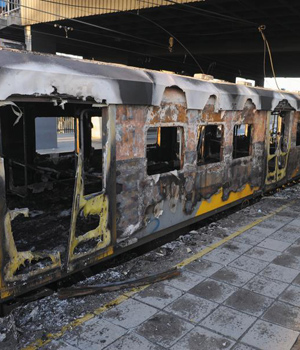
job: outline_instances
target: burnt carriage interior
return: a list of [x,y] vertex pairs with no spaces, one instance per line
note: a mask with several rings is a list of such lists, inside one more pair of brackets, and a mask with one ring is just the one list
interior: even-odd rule
[[248,156],[250,155],[251,143],[251,134],[252,126],[248,124],[243,124],[239,125],[235,125],[234,127],[233,134],[233,159]]
[[147,132],[147,171],[148,175],[159,174],[181,169],[182,147],[182,141],[183,129],[179,127],[158,127],[156,128],[150,127]]
[[[1,156],[4,160],[6,185],[6,198],[8,208],[12,210],[16,208],[29,208],[29,216],[18,215],[11,223],[14,241],[18,251],[59,251],[65,261],[69,234],[79,148],[83,154],[83,179],[84,195],[88,195],[101,192],[103,188],[102,135],[102,111],[98,108],[93,108],[91,104],[66,103],[63,108],[52,102],[16,102],[18,107],[8,106],[0,108],[1,136]],[[99,216],[93,215],[86,217],[79,215],[76,224],[76,235],[79,236],[99,225]],[[50,135],[54,140],[54,148],[42,148],[44,138]],[[15,109],[20,109],[22,117],[15,116]]]

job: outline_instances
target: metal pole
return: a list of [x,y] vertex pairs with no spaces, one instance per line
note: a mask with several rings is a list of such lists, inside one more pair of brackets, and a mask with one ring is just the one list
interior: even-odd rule
[[32,51],[32,40],[31,27],[32,26],[28,25],[24,27],[25,40],[26,50],[28,51]]

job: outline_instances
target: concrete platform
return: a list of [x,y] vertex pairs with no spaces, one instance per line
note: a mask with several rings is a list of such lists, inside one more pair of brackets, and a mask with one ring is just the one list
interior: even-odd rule
[[90,315],[87,319],[63,332],[53,340],[34,344],[39,348],[40,343],[42,350],[111,350],[115,349],[130,350],[160,350],[164,349],[179,350],[291,350],[297,339],[300,331],[300,200],[278,208],[276,213],[267,215],[236,231],[229,232],[229,236],[206,247],[177,265],[183,269],[180,277],[126,293],[114,304]]

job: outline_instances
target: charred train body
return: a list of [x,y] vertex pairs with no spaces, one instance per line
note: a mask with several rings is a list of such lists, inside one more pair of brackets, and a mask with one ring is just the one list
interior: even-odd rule
[[59,57],[0,50],[0,297],[2,301],[35,288],[157,237],[171,230],[203,218],[300,176],[300,95],[237,85],[223,82],[209,81],[109,64],[77,61]]

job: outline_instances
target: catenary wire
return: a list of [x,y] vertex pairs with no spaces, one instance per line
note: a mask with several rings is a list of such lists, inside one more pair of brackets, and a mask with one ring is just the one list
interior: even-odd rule
[[[33,10],[39,12],[44,13],[58,17],[62,19],[66,19],[75,22],[91,26],[97,28],[105,30],[134,38],[145,41],[149,41],[148,40],[136,37],[126,33],[117,31],[112,29],[100,26],[87,22],[83,21],[73,18],[65,18],[62,16],[51,12],[38,9],[28,6],[20,4],[19,5],[19,6]],[[176,41],[180,44],[193,59],[202,72],[203,72],[202,68],[201,67],[195,58],[187,48],[178,40],[173,36]],[[166,31],[162,26],[158,25],[160,28]],[[156,23],[148,19],[150,21],[154,24]],[[170,32],[167,33],[172,36]]]
[[[110,46],[102,44],[96,44],[94,43],[81,40],[80,42],[86,43],[90,45],[96,45],[109,48],[116,50],[121,50],[121,51],[133,53],[142,55],[155,58],[159,60],[162,60],[171,62],[179,64],[183,64],[188,66],[192,66],[191,65],[186,63],[168,59],[166,58],[143,53],[130,50],[122,49],[112,46]],[[229,64],[225,62],[220,64],[224,66],[224,68],[228,67],[231,71],[230,66]],[[45,12],[48,13],[47,11],[37,10],[38,9],[33,9],[41,12]],[[54,15],[63,19],[63,17],[59,15],[55,14]],[[35,22],[40,23],[39,21],[36,21],[32,19],[28,19]],[[79,39],[74,39],[74,40],[79,41]],[[133,14],[134,13],[126,12],[127,13]],[[46,34],[43,32],[41,32],[41,34]],[[55,36],[61,38],[63,38],[60,36]],[[141,38],[139,38],[139,40],[144,40]],[[29,8],[31,7],[27,6],[25,7]],[[249,74],[253,74],[250,71]],[[70,40],[73,40],[71,37]],[[52,1],[46,0],[50,2]],[[85,23],[88,24],[89,26],[89,23]],[[218,33],[214,34],[217,35],[217,34]],[[228,71],[227,68],[226,71]]]

